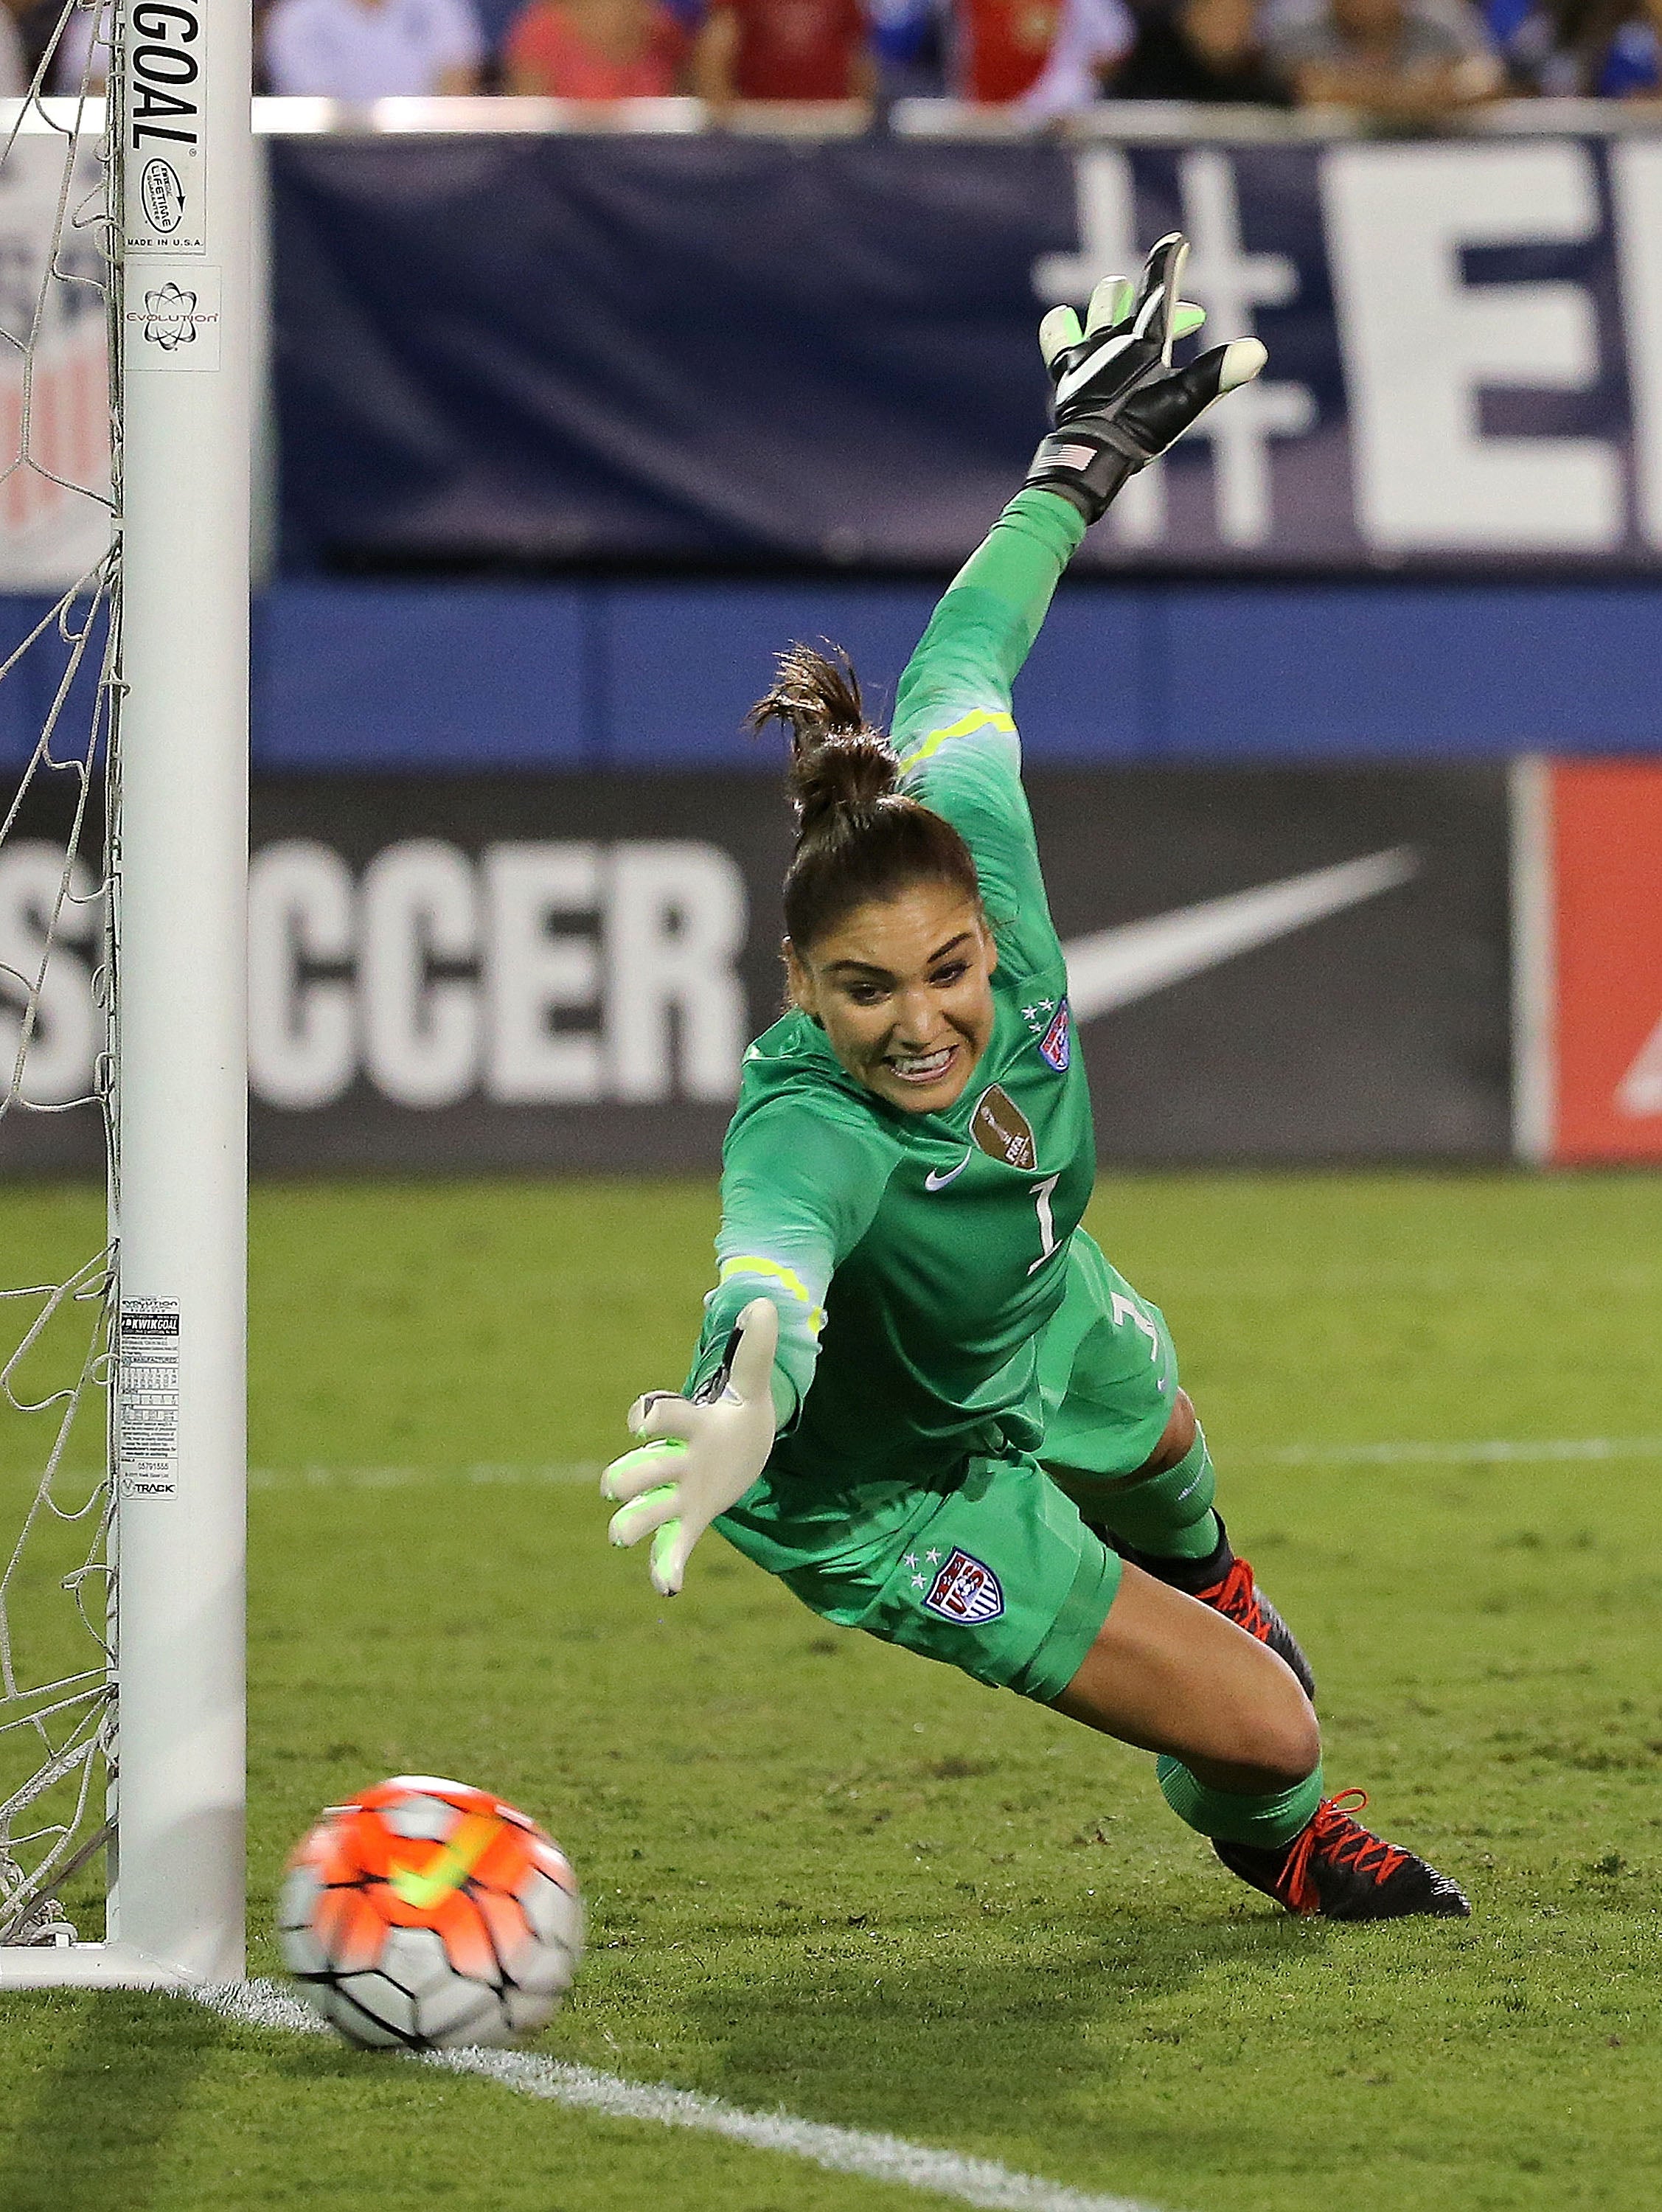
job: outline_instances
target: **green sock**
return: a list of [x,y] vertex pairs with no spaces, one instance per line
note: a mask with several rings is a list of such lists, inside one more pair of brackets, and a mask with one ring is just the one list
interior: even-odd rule
[[1134,1549],[1163,1558],[1207,1559],[1216,1547],[1221,1530],[1212,1508],[1215,1490],[1215,1475],[1203,1432],[1197,1425],[1194,1443],[1182,1460],[1162,1474],[1141,1478],[1117,1490],[1098,1507],[1102,1521]]
[[1206,1787],[1176,1758],[1163,1755],[1157,1760],[1158,1784],[1169,1806],[1186,1825],[1208,1838],[1275,1850],[1292,1842],[1313,1816],[1322,1798],[1322,1770],[1319,1764],[1309,1777],[1283,1790],[1251,1796],[1223,1792]]

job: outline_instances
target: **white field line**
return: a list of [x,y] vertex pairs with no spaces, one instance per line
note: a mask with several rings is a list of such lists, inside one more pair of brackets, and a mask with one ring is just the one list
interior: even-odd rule
[[1295,1444],[1264,1451],[1229,1455],[1226,1464],[1237,1467],[1348,1465],[1371,1466],[1600,1462],[1662,1457],[1662,1437],[1537,1439],[1476,1439],[1467,1441],[1386,1442],[1366,1443]]
[[[1121,2197],[1090,2194],[988,2160],[907,2142],[898,2137],[803,2120],[783,2112],[755,2113],[708,2095],[661,2085],[638,2084],[580,2064],[519,2052],[472,2048],[426,2054],[416,2062],[453,2073],[480,2076],[522,2094],[607,2116],[709,2133],[749,2147],[797,2157],[826,2170],[929,2192],[990,2212],[1156,2212],[1146,2203]],[[326,2035],[332,2031],[277,1981],[255,1980],[187,1992],[218,2014],[242,2025]]]
[[482,1462],[464,1466],[336,1466],[316,1464],[298,1468],[250,1468],[248,1485],[253,1491],[313,1487],[324,1488],[393,1489],[441,1481],[462,1486],[571,1485],[597,1484],[605,1463],[597,1460],[539,1464]]
[[[1140,1284],[1148,1296],[1237,1296],[1268,1286],[1329,1294],[1397,1295],[1498,1291],[1509,1295],[1525,1282],[1562,1285],[1565,1279],[1561,1263],[1519,1257],[1501,1261],[1475,1259],[1466,1262],[1375,1261],[1334,1262],[1306,1267],[1268,1261],[1252,1267],[1155,1266],[1138,1273]],[[1644,1295],[1662,1287],[1662,1263],[1633,1261],[1574,1270],[1573,1279],[1578,1292],[1597,1288]]]
[[[1307,1443],[1227,1454],[1226,1465],[1232,1468],[1512,1464],[1616,1461],[1662,1458],[1662,1436],[1629,1437],[1501,1438],[1460,1440]],[[467,1467],[371,1467],[315,1465],[294,1468],[251,1468],[248,1485],[253,1492],[302,1488],[396,1489],[426,1484],[447,1484],[459,1486],[597,1485],[603,1463],[596,1461],[541,1464],[478,1463]]]

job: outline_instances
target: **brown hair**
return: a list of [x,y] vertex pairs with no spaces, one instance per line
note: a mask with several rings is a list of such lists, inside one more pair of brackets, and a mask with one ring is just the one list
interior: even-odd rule
[[981,895],[973,858],[963,838],[948,822],[898,789],[899,762],[887,738],[867,721],[859,683],[847,655],[833,646],[828,655],[797,642],[778,658],[774,684],[750,711],[746,726],[758,734],[776,719],[789,732],[790,754],[786,786],[798,817],[797,845],[782,887],[787,934],[799,953],[861,903],[893,899],[915,882],[938,882],[954,886],[977,903]]

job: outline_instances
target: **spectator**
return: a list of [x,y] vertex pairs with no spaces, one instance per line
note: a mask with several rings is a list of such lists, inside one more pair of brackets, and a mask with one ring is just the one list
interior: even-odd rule
[[669,96],[679,89],[688,49],[687,33],[661,0],[531,0],[510,26],[506,47],[506,88],[509,93],[594,101]]
[[274,94],[326,97],[360,103],[383,97],[467,94],[478,89],[484,42],[469,0],[276,0],[265,21],[264,56],[268,82]]
[[1512,90],[1551,97],[1575,96],[1582,92],[1582,65],[1563,21],[1566,9],[1536,0],[1489,0],[1485,9],[1485,24],[1507,71]]
[[1662,0],[1638,0],[1629,6],[1610,35],[1592,88],[1598,98],[1654,100],[1662,95]]
[[823,101],[874,99],[877,87],[876,64],[869,46],[869,25],[860,0],[711,0],[693,49],[693,88],[718,112],[740,101]]
[[1111,76],[1136,39],[1136,24],[1123,0],[1062,0],[1060,18],[1048,55],[1039,75],[1019,103],[1024,113],[1048,118],[1080,110],[1100,97],[1105,80]]
[[949,85],[954,97],[983,105],[1006,105],[1020,100],[1036,85],[1049,59],[1060,27],[1062,0],[950,0]]
[[1333,104],[1361,110],[1382,120],[1404,124],[1429,120],[1490,96],[1500,88],[1501,70],[1492,53],[1474,54],[1464,38],[1441,19],[1403,0],[1329,0],[1319,14],[1271,34],[1269,64],[1284,77],[1298,106]]
[[1547,95],[1654,100],[1662,95],[1662,0],[1488,0],[1488,20],[1519,88]]
[[871,44],[879,75],[880,96],[893,99],[918,97],[938,98],[945,95],[945,27],[936,0],[867,0],[871,27]]
[[1176,4],[1142,15],[1134,46],[1107,84],[1113,98],[1287,106],[1291,96],[1286,80],[1269,65],[1257,22],[1255,0],[1176,0]]

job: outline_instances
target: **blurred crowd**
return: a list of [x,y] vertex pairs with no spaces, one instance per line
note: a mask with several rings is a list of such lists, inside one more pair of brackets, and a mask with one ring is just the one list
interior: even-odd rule
[[[1068,114],[1101,99],[1343,106],[1406,128],[1497,97],[1570,96],[1662,102],[1662,0],[255,0],[259,89],[359,102],[385,96],[503,93],[598,101],[686,94],[702,97],[718,114],[746,102],[827,102],[936,95],[1045,116]],[[0,0],[0,91],[21,92],[53,40],[62,0]],[[89,46],[91,13],[79,9],[53,51],[50,74],[59,89],[101,75]]]

